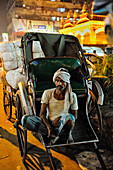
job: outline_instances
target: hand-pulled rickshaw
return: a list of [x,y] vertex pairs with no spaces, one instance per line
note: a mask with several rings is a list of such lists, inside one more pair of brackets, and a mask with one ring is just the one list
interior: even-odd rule
[[[50,150],[52,148],[66,146],[70,145],[89,144],[89,143],[93,144],[96,153],[101,165],[103,169],[106,169],[104,163],[98,150],[98,144],[100,140],[102,132],[102,118],[100,109],[93,91],[89,88],[88,83],[89,74],[86,61],[84,55],[82,48],[77,38],[73,36],[69,35],[54,34],[40,33],[35,33],[29,32],[24,35],[21,46],[23,50],[24,62],[24,69],[26,74],[27,80],[27,86],[25,86],[23,82],[19,82],[18,87],[19,87],[16,93],[16,119],[15,126],[17,130],[17,135],[20,153],[23,161],[25,161],[27,153],[27,129],[22,126],[21,122],[22,116],[28,114],[33,116],[34,115],[39,116],[41,103],[40,103],[42,94],[44,90],[49,89],[55,87],[52,81],[52,77],[55,71],[62,67],[68,69],[71,76],[71,81],[72,91],[76,93],[77,95],[79,108],[78,113],[78,118],[76,121],[75,127],[73,131],[74,143],[67,144],[64,137],[59,138],[59,141],[53,144],[51,143],[47,144],[47,137],[44,137],[40,132],[38,135],[40,140],[45,147],[50,159],[51,165],[53,169],[56,169]],[[33,42],[39,42],[45,57],[33,58],[33,51],[32,53]]]

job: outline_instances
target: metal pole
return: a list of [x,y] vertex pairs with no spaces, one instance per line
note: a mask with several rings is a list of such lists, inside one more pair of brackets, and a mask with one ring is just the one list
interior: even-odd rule
[[107,170],[106,166],[100,154],[96,143],[94,143],[94,149],[99,161],[101,165],[103,170]]

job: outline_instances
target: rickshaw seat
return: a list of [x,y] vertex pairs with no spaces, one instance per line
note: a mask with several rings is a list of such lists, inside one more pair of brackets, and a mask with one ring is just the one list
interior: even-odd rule
[[71,80],[72,90],[77,94],[86,93],[87,91],[84,83],[84,79],[81,74],[78,70],[80,67],[81,69],[81,65],[79,60],[73,57],[69,57],[65,58],[61,57],[57,57],[53,58],[49,57],[47,58],[38,58],[34,59],[29,62],[29,72],[31,76],[32,77],[33,77],[35,85],[35,91],[38,96],[41,97],[44,90],[48,89],[53,88],[55,87],[53,82],[52,79],[54,74],[56,70],[63,67],[69,70],[69,72],[71,75]]

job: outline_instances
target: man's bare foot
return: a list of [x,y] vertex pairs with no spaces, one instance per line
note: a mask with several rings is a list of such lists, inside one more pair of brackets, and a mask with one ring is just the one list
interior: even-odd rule
[[56,136],[55,139],[51,140],[51,144],[55,144],[56,142],[59,138],[59,136]]
[[73,136],[72,138],[72,133],[69,133],[69,136],[67,140],[67,143],[74,143]]

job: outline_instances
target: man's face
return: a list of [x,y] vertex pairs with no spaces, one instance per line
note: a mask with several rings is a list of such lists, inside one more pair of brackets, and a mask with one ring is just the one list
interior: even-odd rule
[[67,83],[62,80],[61,78],[57,77],[55,81],[55,83],[57,90],[63,91],[67,86]]

